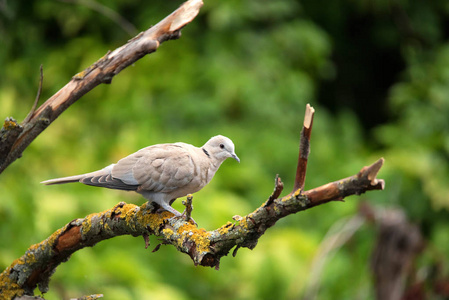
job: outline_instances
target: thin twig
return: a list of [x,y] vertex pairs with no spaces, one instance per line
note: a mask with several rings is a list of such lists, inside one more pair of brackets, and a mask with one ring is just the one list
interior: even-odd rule
[[58,1],[69,3],[84,5],[89,8],[105,16],[110,19],[117,24],[126,32],[131,36],[136,35],[138,32],[137,28],[130,22],[118,13],[110,8],[102,4],[95,1],[89,0],[60,0]]
[[359,215],[357,215],[348,219],[340,220],[330,228],[323,239],[315,256],[312,262],[311,270],[309,273],[309,277],[308,284],[306,284],[304,300],[308,300],[317,299],[317,296],[322,278],[322,272],[327,261],[329,261],[339,248],[343,246],[360,228],[364,223],[365,219]]
[[310,151],[310,141],[313,123],[314,112],[315,112],[314,108],[307,104],[305,114],[303,125],[301,132],[298,161],[295,180],[293,191],[290,193],[293,194],[299,190],[303,190],[305,182],[307,167],[308,158]]
[[181,36],[181,30],[196,17],[203,4],[202,0],[189,0],[184,3],[176,10],[171,14],[155,25],[131,39],[124,45],[105,55],[89,67],[76,75],[67,84],[35,110],[24,129],[18,138],[12,141],[13,145],[4,145],[3,148],[8,149],[7,156],[0,158],[0,174],[13,162],[18,158],[21,157],[23,152],[36,137],[43,131],[64,111],[84,95],[102,83],[111,83],[113,77],[132,64],[146,55],[155,52],[163,42],[170,40],[177,39]]
[[279,197],[282,192],[284,185],[279,176],[280,175],[276,175],[275,182],[275,187],[273,192],[268,199],[264,205],[264,207],[266,207],[270,205],[274,200],[279,198]]
[[23,125],[27,124],[32,117],[34,113],[35,112],[41,95],[43,83],[43,66],[41,63],[40,68],[40,77],[38,89],[36,97],[32,107],[29,113],[23,121],[22,124]]
[[193,209],[192,201],[193,203],[193,197],[191,194],[187,195],[187,196],[186,200],[182,202],[185,207],[186,207],[184,213],[183,213],[185,222],[189,222],[191,219],[196,225],[196,222],[191,218],[191,214]]

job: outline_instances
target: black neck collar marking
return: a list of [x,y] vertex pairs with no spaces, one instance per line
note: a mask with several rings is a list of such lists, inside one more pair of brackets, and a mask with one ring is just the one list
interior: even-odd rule
[[208,157],[210,158],[210,154],[208,152],[205,148],[202,148],[203,151],[207,156]]

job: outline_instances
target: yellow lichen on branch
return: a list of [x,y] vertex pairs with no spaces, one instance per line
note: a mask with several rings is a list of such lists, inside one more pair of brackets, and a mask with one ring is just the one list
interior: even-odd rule
[[14,120],[9,118],[7,118],[4,122],[3,128],[6,130],[10,130],[14,129],[20,125]]
[[49,278],[59,264],[67,260],[72,253],[87,246],[92,246],[101,241],[117,236],[127,234],[147,237],[151,234],[161,237],[164,244],[170,244],[174,246],[180,251],[189,255],[195,264],[218,268],[221,257],[227,255],[232,248],[236,247],[233,254],[241,247],[254,248],[259,238],[280,219],[288,215],[331,201],[340,200],[344,197],[354,194],[358,195],[369,190],[379,190],[384,188],[384,181],[375,178],[383,163],[382,159],[369,166],[364,168],[356,175],[307,191],[302,192],[298,190],[292,194],[266,202],[251,213],[243,217],[238,217],[237,224],[229,222],[214,231],[207,231],[202,228],[198,228],[190,222],[185,221],[183,217],[174,217],[172,213],[159,210],[156,204],[146,202],[140,207],[133,204],[120,203],[108,210],[99,213],[91,214],[82,219],[75,220],[55,232],[46,240],[30,247],[22,257],[17,260],[0,275],[0,294],[15,295],[30,294],[38,286],[43,293],[47,290]]
[[6,272],[11,268],[9,267],[1,274],[0,275],[0,289],[1,291],[0,296],[0,300],[7,300],[12,299],[15,297],[21,296],[25,294],[25,290],[17,284],[17,282],[6,275]]
[[36,271],[42,270],[45,266],[46,261],[43,257],[47,256],[47,253],[51,253],[56,242],[56,241],[63,229],[59,229],[48,238],[40,243],[32,245],[29,248],[23,256],[13,261],[13,263],[4,271],[0,275],[0,299],[12,299],[17,296],[21,296],[30,290],[27,286],[35,284],[32,281],[36,279]]

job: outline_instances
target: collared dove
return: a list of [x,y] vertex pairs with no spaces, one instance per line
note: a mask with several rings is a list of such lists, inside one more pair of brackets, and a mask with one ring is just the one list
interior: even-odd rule
[[158,204],[163,208],[177,216],[182,215],[170,206],[176,198],[182,197],[197,192],[209,183],[224,160],[231,157],[240,162],[239,158],[235,153],[233,142],[227,137],[219,135],[211,138],[200,148],[185,143],[159,144],[144,148],[100,170],[85,174],[53,179],[41,182],[47,185],[80,182],[87,185],[130,191],[134,191],[143,195],[143,197]]

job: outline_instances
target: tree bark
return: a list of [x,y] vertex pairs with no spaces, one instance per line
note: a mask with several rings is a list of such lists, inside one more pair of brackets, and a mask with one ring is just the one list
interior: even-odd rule
[[109,84],[114,76],[127,67],[146,55],[155,52],[162,43],[166,41],[179,38],[181,34],[181,29],[195,18],[203,4],[202,0],[189,0],[168,16],[157,24],[128,41],[128,43],[105,55],[85,70],[73,76],[72,80],[39,107],[36,111],[32,110],[25,120],[20,124],[12,118],[7,118],[0,132],[0,174],[13,162],[22,156],[23,152],[33,140],[55,120],[65,110],[83,96],[101,83]]
[[[356,175],[303,192],[314,110],[308,104],[300,143],[300,151],[294,189],[288,196],[280,197],[284,183],[276,176],[274,193],[258,208],[245,217],[235,216],[233,221],[211,231],[196,227],[189,218],[175,217],[167,211],[160,211],[157,204],[149,203],[138,206],[122,202],[108,210],[90,215],[70,222],[43,241],[30,247],[23,256],[17,259],[5,270],[0,274],[0,299],[10,299],[17,297],[32,295],[37,286],[43,294],[47,291],[50,278],[60,264],[69,260],[71,254],[85,247],[90,247],[103,240],[122,235],[143,236],[146,248],[150,234],[160,237],[163,244],[171,244],[181,252],[189,255],[195,265],[208,266],[218,269],[221,257],[226,256],[234,247],[233,256],[242,247],[253,249],[262,235],[280,219],[292,214],[335,200],[339,201],[350,195],[357,195],[372,190],[383,190],[385,181],[375,178],[384,162],[383,158],[363,169]],[[123,46],[107,54],[85,70],[73,77],[70,82],[35,110],[34,106],[27,118],[20,124],[12,118],[7,118],[0,132],[0,173],[19,157],[31,142],[68,107],[99,84],[104,83],[111,83],[112,78],[122,70],[147,54],[154,52],[162,42],[180,37],[180,30],[195,18],[202,4],[202,0],[190,0],[153,27],[138,35]],[[157,245],[154,251],[158,250],[160,245]]]
[[[68,260],[73,253],[87,246],[93,246],[100,241],[122,235],[143,236],[146,248],[148,245],[148,235],[156,235],[162,239],[162,244],[170,244],[176,247],[180,252],[188,254],[196,265],[214,267],[218,270],[221,257],[226,256],[234,247],[233,256],[235,256],[238,249],[243,247],[253,249],[257,244],[259,238],[280,219],[292,214],[332,201],[340,201],[351,195],[359,195],[367,191],[384,189],[384,180],[375,178],[384,162],[383,157],[368,167],[363,167],[356,175],[330,183],[308,191],[297,190],[284,197],[280,197],[283,187],[283,182],[276,176],[274,193],[260,207],[245,217],[234,216],[235,223],[228,222],[221,227],[211,231],[196,227],[193,221],[180,217],[175,218],[172,213],[165,211],[158,211],[158,205],[148,202],[139,207],[135,205],[122,202],[110,209],[103,212],[91,214],[82,219],[75,220],[53,233],[50,237],[38,244],[31,246],[22,257],[14,261],[0,276],[0,291],[2,295],[9,295],[8,299],[14,296],[31,295],[37,286],[42,293],[47,291],[50,278],[59,264]],[[159,244],[154,251],[159,249]]]

